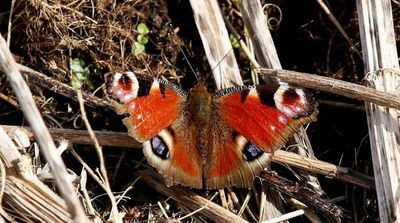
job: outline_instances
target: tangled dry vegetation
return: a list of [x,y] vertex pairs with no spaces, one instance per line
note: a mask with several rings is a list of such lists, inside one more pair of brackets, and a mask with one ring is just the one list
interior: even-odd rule
[[[10,48],[18,62],[47,76],[36,75],[25,68],[27,81],[34,93],[34,98],[48,126],[66,129],[62,131],[52,128],[52,135],[69,140],[56,140],[79,196],[91,218],[97,221],[133,222],[148,221],[220,221],[235,221],[229,210],[249,221],[258,221],[264,213],[265,193],[276,193],[276,191],[257,185],[251,190],[229,188],[217,191],[192,191],[180,188],[167,188],[160,183],[154,171],[149,170],[142,158],[141,149],[126,149],[140,146],[121,132],[125,130],[117,116],[112,112],[103,98],[102,88],[104,73],[130,70],[150,76],[161,76],[188,87],[195,81],[182,53],[186,54],[196,72],[205,73],[213,69],[208,67],[190,11],[190,6],[184,1],[162,1],[152,0],[118,1],[105,0],[95,1],[44,0],[22,1],[16,0],[12,10],[13,14],[10,27],[5,23],[1,24],[3,37],[7,32],[7,28],[12,28]],[[361,81],[361,59],[337,33],[317,6],[306,7],[305,1],[274,1],[283,14],[277,13],[276,8],[270,13],[282,17],[275,21],[273,34],[284,67],[357,82]],[[320,122],[311,126],[308,131],[313,145],[319,158],[334,164],[348,167],[372,177],[372,167],[367,140],[366,120],[362,104],[351,100],[339,103],[343,98],[318,93],[321,106]],[[36,199],[48,203],[50,208],[57,207],[57,212],[38,213],[34,212],[24,215],[23,205],[18,205],[3,199],[5,216],[21,221],[34,221],[38,219],[63,222],[69,217],[64,203],[46,187],[55,188],[47,166],[35,143],[30,143],[28,139],[33,140],[32,132],[25,129],[25,133],[15,133],[15,128],[10,127],[8,132],[17,142],[18,151],[30,158],[26,161],[33,175],[46,183],[37,189],[44,192],[23,198],[22,203]],[[377,221],[378,214],[375,191],[346,183],[320,177],[321,185],[318,190],[326,207],[343,207],[346,221],[353,222]],[[91,139],[84,129],[90,128],[81,112],[78,101],[82,102],[70,86],[72,77],[71,64],[74,59],[84,62],[90,76],[83,80],[82,88],[87,105],[87,117],[93,129],[100,130],[96,135],[102,147],[107,169],[98,169],[102,160],[98,158]],[[26,126],[23,115],[18,111],[19,106],[3,74],[0,78],[0,125]],[[353,41],[358,37],[354,3],[331,1],[334,9],[342,13],[340,18]],[[243,25],[236,1],[226,0],[220,2],[221,7],[236,29],[243,33]],[[145,52],[135,55],[131,51],[140,34],[137,28],[139,23],[145,23],[149,29]],[[271,168],[284,176],[300,182],[305,180],[297,174],[303,172],[274,164]],[[249,63],[242,51],[235,49],[239,59],[245,82],[250,83]],[[300,206],[287,195],[277,196],[287,211]],[[16,185],[20,179],[7,178],[6,184]],[[299,6],[304,12],[293,12],[289,4]],[[204,209],[210,209],[218,214],[197,214]],[[26,192],[6,191],[8,200],[13,193],[22,194]],[[312,221],[316,209],[308,213],[308,221]],[[307,217],[300,217],[290,222],[304,222]],[[323,217],[330,217],[329,211],[320,210]],[[347,127],[348,122],[353,122],[355,126]],[[2,17],[5,22],[8,14],[4,13]],[[344,7],[343,11],[338,10],[338,5]],[[205,75],[207,82],[211,76]]]
[[[95,3],[88,1],[57,1],[51,2],[38,0],[28,2],[16,1],[13,25],[14,46],[20,54],[26,56],[24,60],[33,68],[47,74],[51,74],[55,78],[65,82],[69,82],[70,59],[78,57],[89,64],[94,79],[101,80],[101,76],[106,72],[125,70],[150,70],[156,75],[164,74],[166,69],[174,69],[173,64],[177,64],[180,40],[174,32],[165,25],[169,22],[167,3],[163,1],[133,1],[119,2],[104,0]],[[148,53],[136,57],[131,53],[131,49],[135,42],[138,34],[136,27],[139,21],[144,22],[150,20],[150,42],[146,44]]]

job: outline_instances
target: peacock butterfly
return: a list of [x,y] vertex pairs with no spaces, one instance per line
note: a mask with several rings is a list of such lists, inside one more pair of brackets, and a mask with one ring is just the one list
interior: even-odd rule
[[154,167],[163,175],[167,185],[181,184],[195,188],[215,189],[234,185],[238,187],[251,187],[253,179],[264,168],[268,165],[270,153],[284,146],[287,141],[302,125],[316,120],[317,110],[317,104],[310,93],[305,90],[284,85],[268,88],[264,86],[239,86],[220,90],[213,94],[209,93],[205,87],[200,85],[196,86],[187,92],[177,86],[158,78],[150,79],[137,77],[131,72],[110,74],[106,76],[106,91],[109,99],[119,114],[130,114],[123,121],[127,128],[130,136],[143,143],[143,151],[150,165]]

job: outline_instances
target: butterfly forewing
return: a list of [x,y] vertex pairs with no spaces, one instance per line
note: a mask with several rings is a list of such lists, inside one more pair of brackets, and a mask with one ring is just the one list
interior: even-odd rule
[[137,140],[142,142],[150,139],[156,136],[162,130],[170,125],[178,116],[182,109],[182,104],[187,96],[183,90],[176,90],[177,87],[171,85],[156,78],[152,80],[142,78],[138,78],[131,72],[111,74],[106,77],[107,82],[106,85],[107,93],[118,113],[122,114],[125,113],[131,115],[124,119],[124,124],[127,126],[129,134]]

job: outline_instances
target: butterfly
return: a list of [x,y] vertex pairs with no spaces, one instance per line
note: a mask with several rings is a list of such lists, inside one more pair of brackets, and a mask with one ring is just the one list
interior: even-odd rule
[[303,89],[290,87],[286,85],[279,85],[272,87],[260,86],[238,86],[220,90],[212,94],[201,84],[195,86],[188,92],[173,84],[158,78],[149,79],[137,76],[131,72],[106,74],[106,92],[108,97],[118,114],[129,114],[123,121],[130,136],[143,143],[143,151],[149,164],[162,174],[168,186],[179,184],[200,189],[215,189],[229,186],[246,187],[251,187],[253,179],[269,164],[270,153],[281,148],[296,131],[303,125],[316,120],[317,112],[317,105],[311,93]]

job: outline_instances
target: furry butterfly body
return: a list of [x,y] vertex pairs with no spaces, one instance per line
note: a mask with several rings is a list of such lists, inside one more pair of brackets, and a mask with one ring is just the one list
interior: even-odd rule
[[266,88],[262,86],[242,86],[224,89],[211,95],[204,86],[197,86],[187,92],[175,85],[156,78],[152,80],[138,78],[131,72],[111,74],[106,77],[106,87],[108,96],[119,114],[130,114],[123,121],[128,129],[128,133],[137,140],[143,142],[144,153],[150,165],[154,167],[163,175],[167,185],[181,184],[195,188],[215,189],[229,186],[250,187],[255,176],[268,165],[270,153],[283,146],[292,135],[304,124],[315,121],[317,112],[317,106],[311,94],[302,89],[285,86],[279,86],[272,88]]

